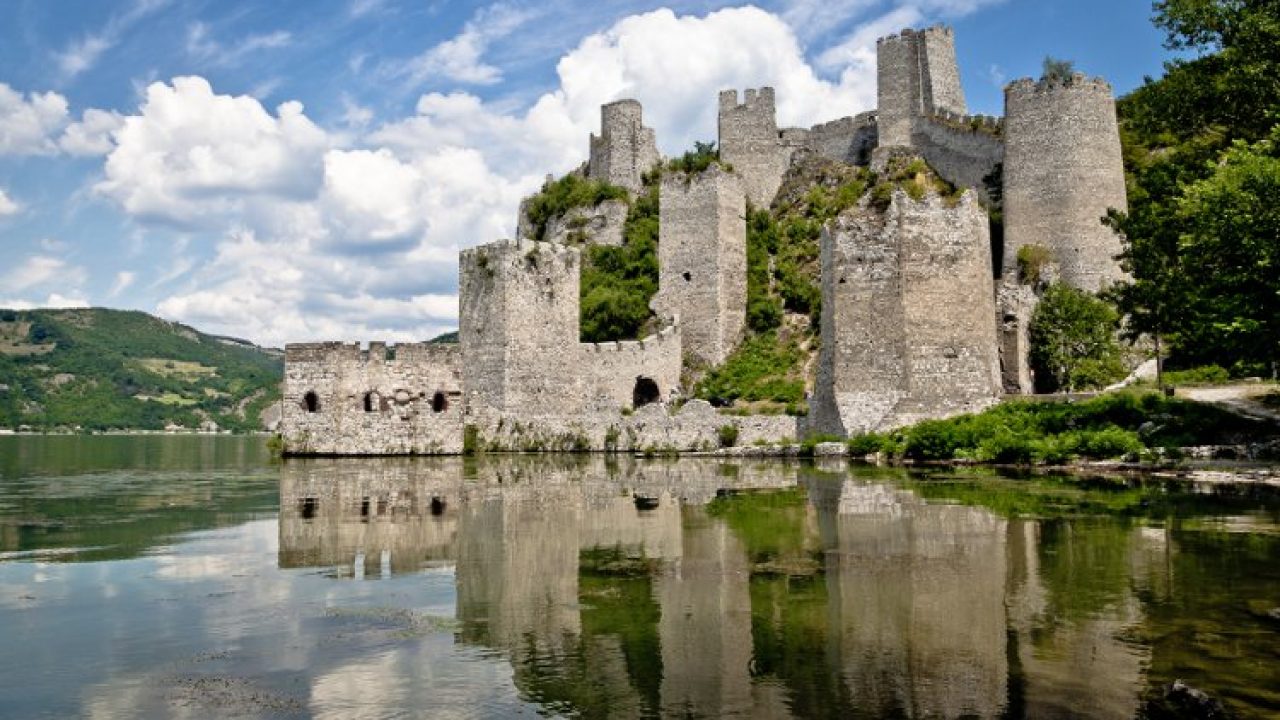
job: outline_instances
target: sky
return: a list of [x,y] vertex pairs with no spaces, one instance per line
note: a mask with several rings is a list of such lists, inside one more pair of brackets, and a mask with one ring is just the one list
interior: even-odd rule
[[972,113],[1002,115],[1002,85],[1038,73],[1045,55],[1073,60],[1078,70],[1107,78],[1121,95],[1160,73],[1167,54],[1146,0],[788,0],[735,5],[711,0],[471,3],[424,0],[316,0],[282,3],[235,0],[8,0],[0,5],[0,308],[99,306],[142,310],[204,330],[273,346],[312,340],[420,341],[457,327],[457,250],[513,235],[517,204],[550,174],[561,175],[586,160],[589,133],[599,131],[599,105],[621,98],[638,98],[665,154],[680,154],[696,140],[714,140],[717,91],[770,85],[776,88],[780,126],[807,126],[874,108],[876,37],[940,22],[954,25],[962,80]]

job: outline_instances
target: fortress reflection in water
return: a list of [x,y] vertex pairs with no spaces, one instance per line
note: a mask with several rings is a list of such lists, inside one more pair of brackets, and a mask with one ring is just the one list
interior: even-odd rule
[[[822,470],[777,462],[653,461],[552,456],[469,459],[290,460],[282,469],[279,562],[282,567],[334,567],[340,576],[365,577],[411,573],[432,565],[455,567],[458,641],[497,653],[510,661],[521,693],[551,710],[593,716],[709,716],[782,717],[825,715],[881,717],[1050,716],[1132,717],[1138,706],[1147,651],[1120,638],[1143,618],[1137,595],[1164,584],[1164,531],[1004,519],[982,508],[929,502],[895,484]],[[1091,578],[1097,559],[1079,556],[1104,546],[1124,578]],[[1053,584],[1075,571],[1090,604],[1076,608]],[[1090,545],[1088,532],[1117,535]]]

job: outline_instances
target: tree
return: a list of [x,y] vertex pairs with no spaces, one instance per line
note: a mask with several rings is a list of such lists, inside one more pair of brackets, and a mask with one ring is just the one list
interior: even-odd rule
[[1042,81],[1056,82],[1062,84],[1069,84],[1072,80],[1074,72],[1074,62],[1069,60],[1057,59],[1047,55],[1042,62]]
[[1119,315],[1108,303],[1088,293],[1060,283],[1048,288],[1032,316],[1030,327],[1030,358],[1039,390],[1052,392],[1063,391],[1070,392],[1103,387],[1124,377],[1125,371],[1116,337]]

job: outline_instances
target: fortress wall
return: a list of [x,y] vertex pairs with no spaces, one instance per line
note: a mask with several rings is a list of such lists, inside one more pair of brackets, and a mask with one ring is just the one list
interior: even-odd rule
[[962,115],[967,114],[967,106],[960,80],[954,42],[954,31],[950,27],[939,25],[917,32],[916,37],[920,58],[921,86],[923,106],[927,114],[943,110]]
[[697,176],[671,175],[664,176],[660,190],[659,290],[653,301],[654,310],[662,317],[679,319],[686,353],[709,365],[719,365],[739,343],[745,324],[746,285],[746,259],[745,196],[742,182],[737,175],[715,164]]
[[[287,345],[283,402],[282,433],[287,453],[355,455],[372,454],[419,454],[456,453],[462,451],[462,378],[459,347],[445,344],[401,344],[395,348],[395,359],[388,359],[386,343],[370,343],[368,351],[362,351],[357,343],[331,343]],[[307,394],[314,394],[315,402],[309,406]]]
[[743,102],[739,104],[737,90],[722,91],[719,96],[718,131],[721,161],[732,166],[742,178],[747,199],[754,207],[767,208],[771,204],[789,164],[790,152],[783,149],[776,121],[774,88],[764,87],[758,90],[752,89],[745,90]]
[[978,119],[983,125],[978,129],[967,129],[972,117],[947,115],[940,117],[921,118],[916,122],[912,137],[912,146],[940,176],[954,185],[974,189],[986,198],[987,193],[985,180],[1004,159],[1004,143],[995,133],[999,124],[985,118]]
[[966,193],[955,208],[931,191],[922,201],[913,201],[899,189],[883,215],[865,206],[843,215],[824,231],[821,244],[823,307],[818,372],[810,418],[813,432],[846,434],[894,428],[929,417],[942,417],[985,407],[999,399],[1000,390],[987,217],[973,193]]
[[870,161],[871,152],[875,149],[878,139],[875,113],[862,113],[854,117],[847,117],[814,126],[807,133],[804,145],[808,150],[816,155],[835,161],[859,165],[867,165]]
[[1068,84],[1019,80],[1006,87],[1004,186],[1005,241],[1003,266],[1006,274],[1016,272],[1016,254],[1022,246],[1037,244],[1048,247],[1059,267],[1062,281],[1080,289],[1096,291],[1123,276],[1115,257],[1122,249],[1118,235],[1099,221],[1110,208],[1127,209],[1127,196],[1112,87],[1104,81],[1076,74]]
[[920,420],[980,410],[1000,400],[1001,389],[988,218],[973,192],[966,192],[955,208],[947,208],[945,199],[931,194],[919,203],[902,198],[901,237],[903,317],[906,329],[907,400],[898,407],[895,424],[910,424]]
[[662,160],[656,146],[656,136],[653,130],[642,125],[642,105],[637,100],[625,99],[601,106],[601,132],[599,136],[591,135],[589,145],[588,177],[625,188],[634,193],[640,192],[642,186],[641,177]]
[[910,146],[914,119],[924,112],[920,85],[919,62],[914,30],[907,29],[900,34],[877,39],[877,93],[878,147]]
[[580,345],[579,363],[587,384],[587,390],[594,405],[613,409],[633,408],[638,380],[645,378],[655,382],[660,400],[667,400],[672,390],[679,388],[682,360],[682,339],[678,326],[672,326],[641,340],[598,343],[584,343]]

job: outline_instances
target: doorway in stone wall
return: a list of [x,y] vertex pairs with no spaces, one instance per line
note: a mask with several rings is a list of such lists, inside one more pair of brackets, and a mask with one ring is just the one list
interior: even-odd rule
[[659,401],[661,396],[659,388],[656,382],[650,378],[639,375],[636,379],[633,391],[633,407],[640,407],[644,405],[651,404]]

